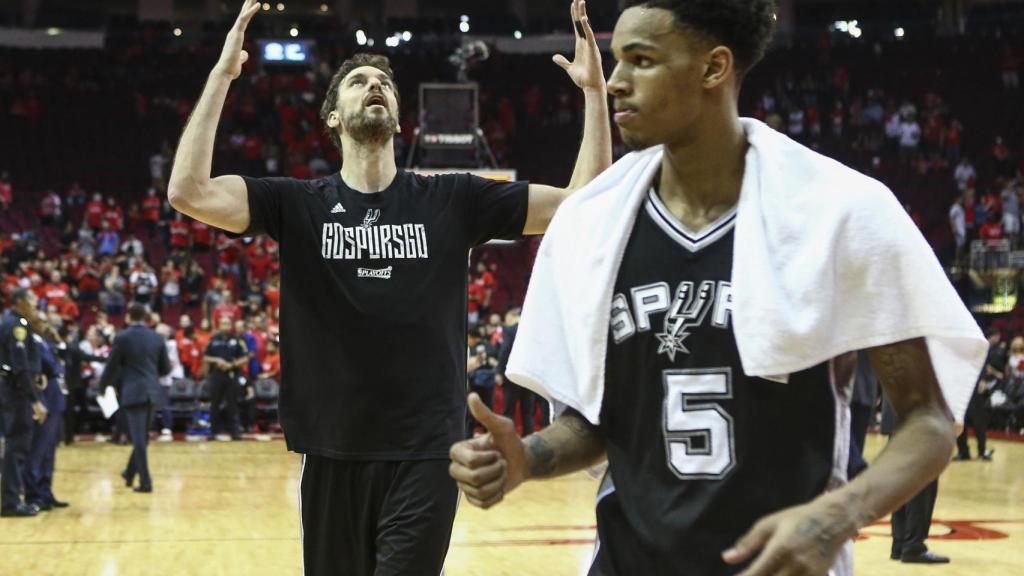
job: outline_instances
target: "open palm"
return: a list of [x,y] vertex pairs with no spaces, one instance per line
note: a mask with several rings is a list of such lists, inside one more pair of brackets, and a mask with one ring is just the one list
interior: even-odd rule
[[238,16],[227,36],[220,58],[215,68],[232,79],[238,78],[241,74],[243,65],[248,59],[248,54],[243,48],[245,31],[252,18],[259,10],[261,6],[259,0],[245,0]]
[[553,61],[565,70],[576,85],[583,90],[605,90],[605,81],[601,54],[586,11],[586,0],[572,0],[570,8],[573,25],[576,36],[574,61],[570,62],[563,56],[559,54],[553,57]]

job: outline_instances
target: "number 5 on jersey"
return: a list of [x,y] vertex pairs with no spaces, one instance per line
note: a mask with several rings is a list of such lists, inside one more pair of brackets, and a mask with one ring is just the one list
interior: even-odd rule
[[685,369],[667,370],[663,372],[663,382],[665,390],[664,413],[664,433],[668,465],[676,476],[685,480],[721,480],[735,467],[734,425],[732,417],[715,401],[732,399],[733,394],[730,368],[713,368],[709,369]]

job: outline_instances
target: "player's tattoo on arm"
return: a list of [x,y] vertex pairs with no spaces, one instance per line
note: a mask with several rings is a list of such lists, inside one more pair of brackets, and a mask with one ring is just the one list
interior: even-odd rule
[[555,466],[555,452],[543,437],[537,434],[534,434],[525,439],[526,448],[532,457],[532,465],[530,471],[531,477],[545,477],[549,476],[554,472]]
[[529,472],[530,476],[535,478],[552,477],[572,472],[590,466],[605,456],[605,441],[598,428],[590,423],[579,413],[568,408],[552,425],[538,433],[531,435],[523,441],[532,460]]

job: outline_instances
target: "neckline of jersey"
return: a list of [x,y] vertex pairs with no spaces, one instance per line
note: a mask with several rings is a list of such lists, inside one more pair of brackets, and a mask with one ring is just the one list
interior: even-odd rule
[[368,203],[378,204],[389,198],[402,186],[402,181],[405,179],[407,172],[399,167],[392,182],[384,189],[378,192],[372,193],[365,193],[354,189],[347,184],[342,177],[340,171],[333,173],[332,178],[334,186],[340,193],[344,193],[350,197],[356,197]]
[[705,226],[698,233],[692,230],[678,219],[668,208],[661,199],[653,185],[648,191],[648,199],[656,210],[665,220],[669,224],[684,236],[689,242],[699,243],[719,231],[720,228],[726,227],[731,224],[730,220],[736,218],[738,205],[733,206],[712,222]]

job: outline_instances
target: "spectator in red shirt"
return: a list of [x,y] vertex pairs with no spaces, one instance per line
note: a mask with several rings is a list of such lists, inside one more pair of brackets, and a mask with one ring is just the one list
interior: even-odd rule
[[170,237],[169,242],[172,249],[187,250],[190,245],[190,237],[189,224],[185,222],[182,214],[176,212],[173,220],[169,226],[169,231]]
[[0,209],[5,211],[8,210],[13,201],[13,189],[10,182],[9,173],[5,170],[0,176]]
[[262,246],[256,245],[255,249],[248,260],[248,269],[247,273],[249,283],[256,282],[262,285],[266,282],[273,260],[265,251]]
[[77,283],[80,301],[87,302],[93,300],[99,292],[100,286],[100,279],[102,276],[102,270],[100,266],[94,259],[92,255],[88,255],[83,258],[82,264],[79,268],[74,277]]
[[105,209],[102,197],[99,193],[95,193],[92,198],[86,206],[85,211],[85,219],[88,226],[94,230],[100,230],[105,213]]
[[478,323],[483,305],[486,298],[486,289],[483,283],[476,277],[471,277],[468,289],[467,312],[468,310],[468,321],[470,325],[474,325]]
[[117,205],[114,197],[108,197],[107,200],[106,208],[103,215],[103,219],[108,225],[110,230],[120,233],[120,232],[124,227],[124,213],[121,207]]
[[160,213],[162,201],[161,197],[157,195],[158,190],[157,187],[159,183],[154,183],[154,185],[147,190],[147,195],[142,202],[142,220],[147,230],[151,237],[156,233],[160,218]]
[[264,294],[267,300],[270,314],[273,316],[277,310],[280,304],[280,282],[279,275],[273,273],[268,280],[266,289],[264,290]]
[[63,281],[60,271],[54,270],[50,273],[49,282],[43,286],[43,296],[47,306],[52,304],[56,307],[58,311],[67,303],[72,300],[69,285]]
[[222,318],[227,317],[233,322],[242,319],[242,311],[240,307],[233,302],[233,298],[231,290],[225,289],[221,291],[222,299],[221,303],[214,307],[211,316],[214,320],[218,321]]
[[278,381],[280,374],[280,355],[276,341],[272,340],[268,340],[265,354],[261,363],[261,372],[259,376],[260,381],[268,379]]
[[192,236],[192,245],[194,250],[198,252],[204,252],[209,251],[212,246],[212,230],[208,224],[192,219],[190,225]]
[[988,212],[988,217],[987,222],[980,228],[979,237],[988,244],[994,244],[1003,239],[1005,236],[1000,214],[996,211]]
[[219,234],[217,242],[219,267],[234,276],[240,275],[241,248],[238,241],[229,237],[225,234]]

